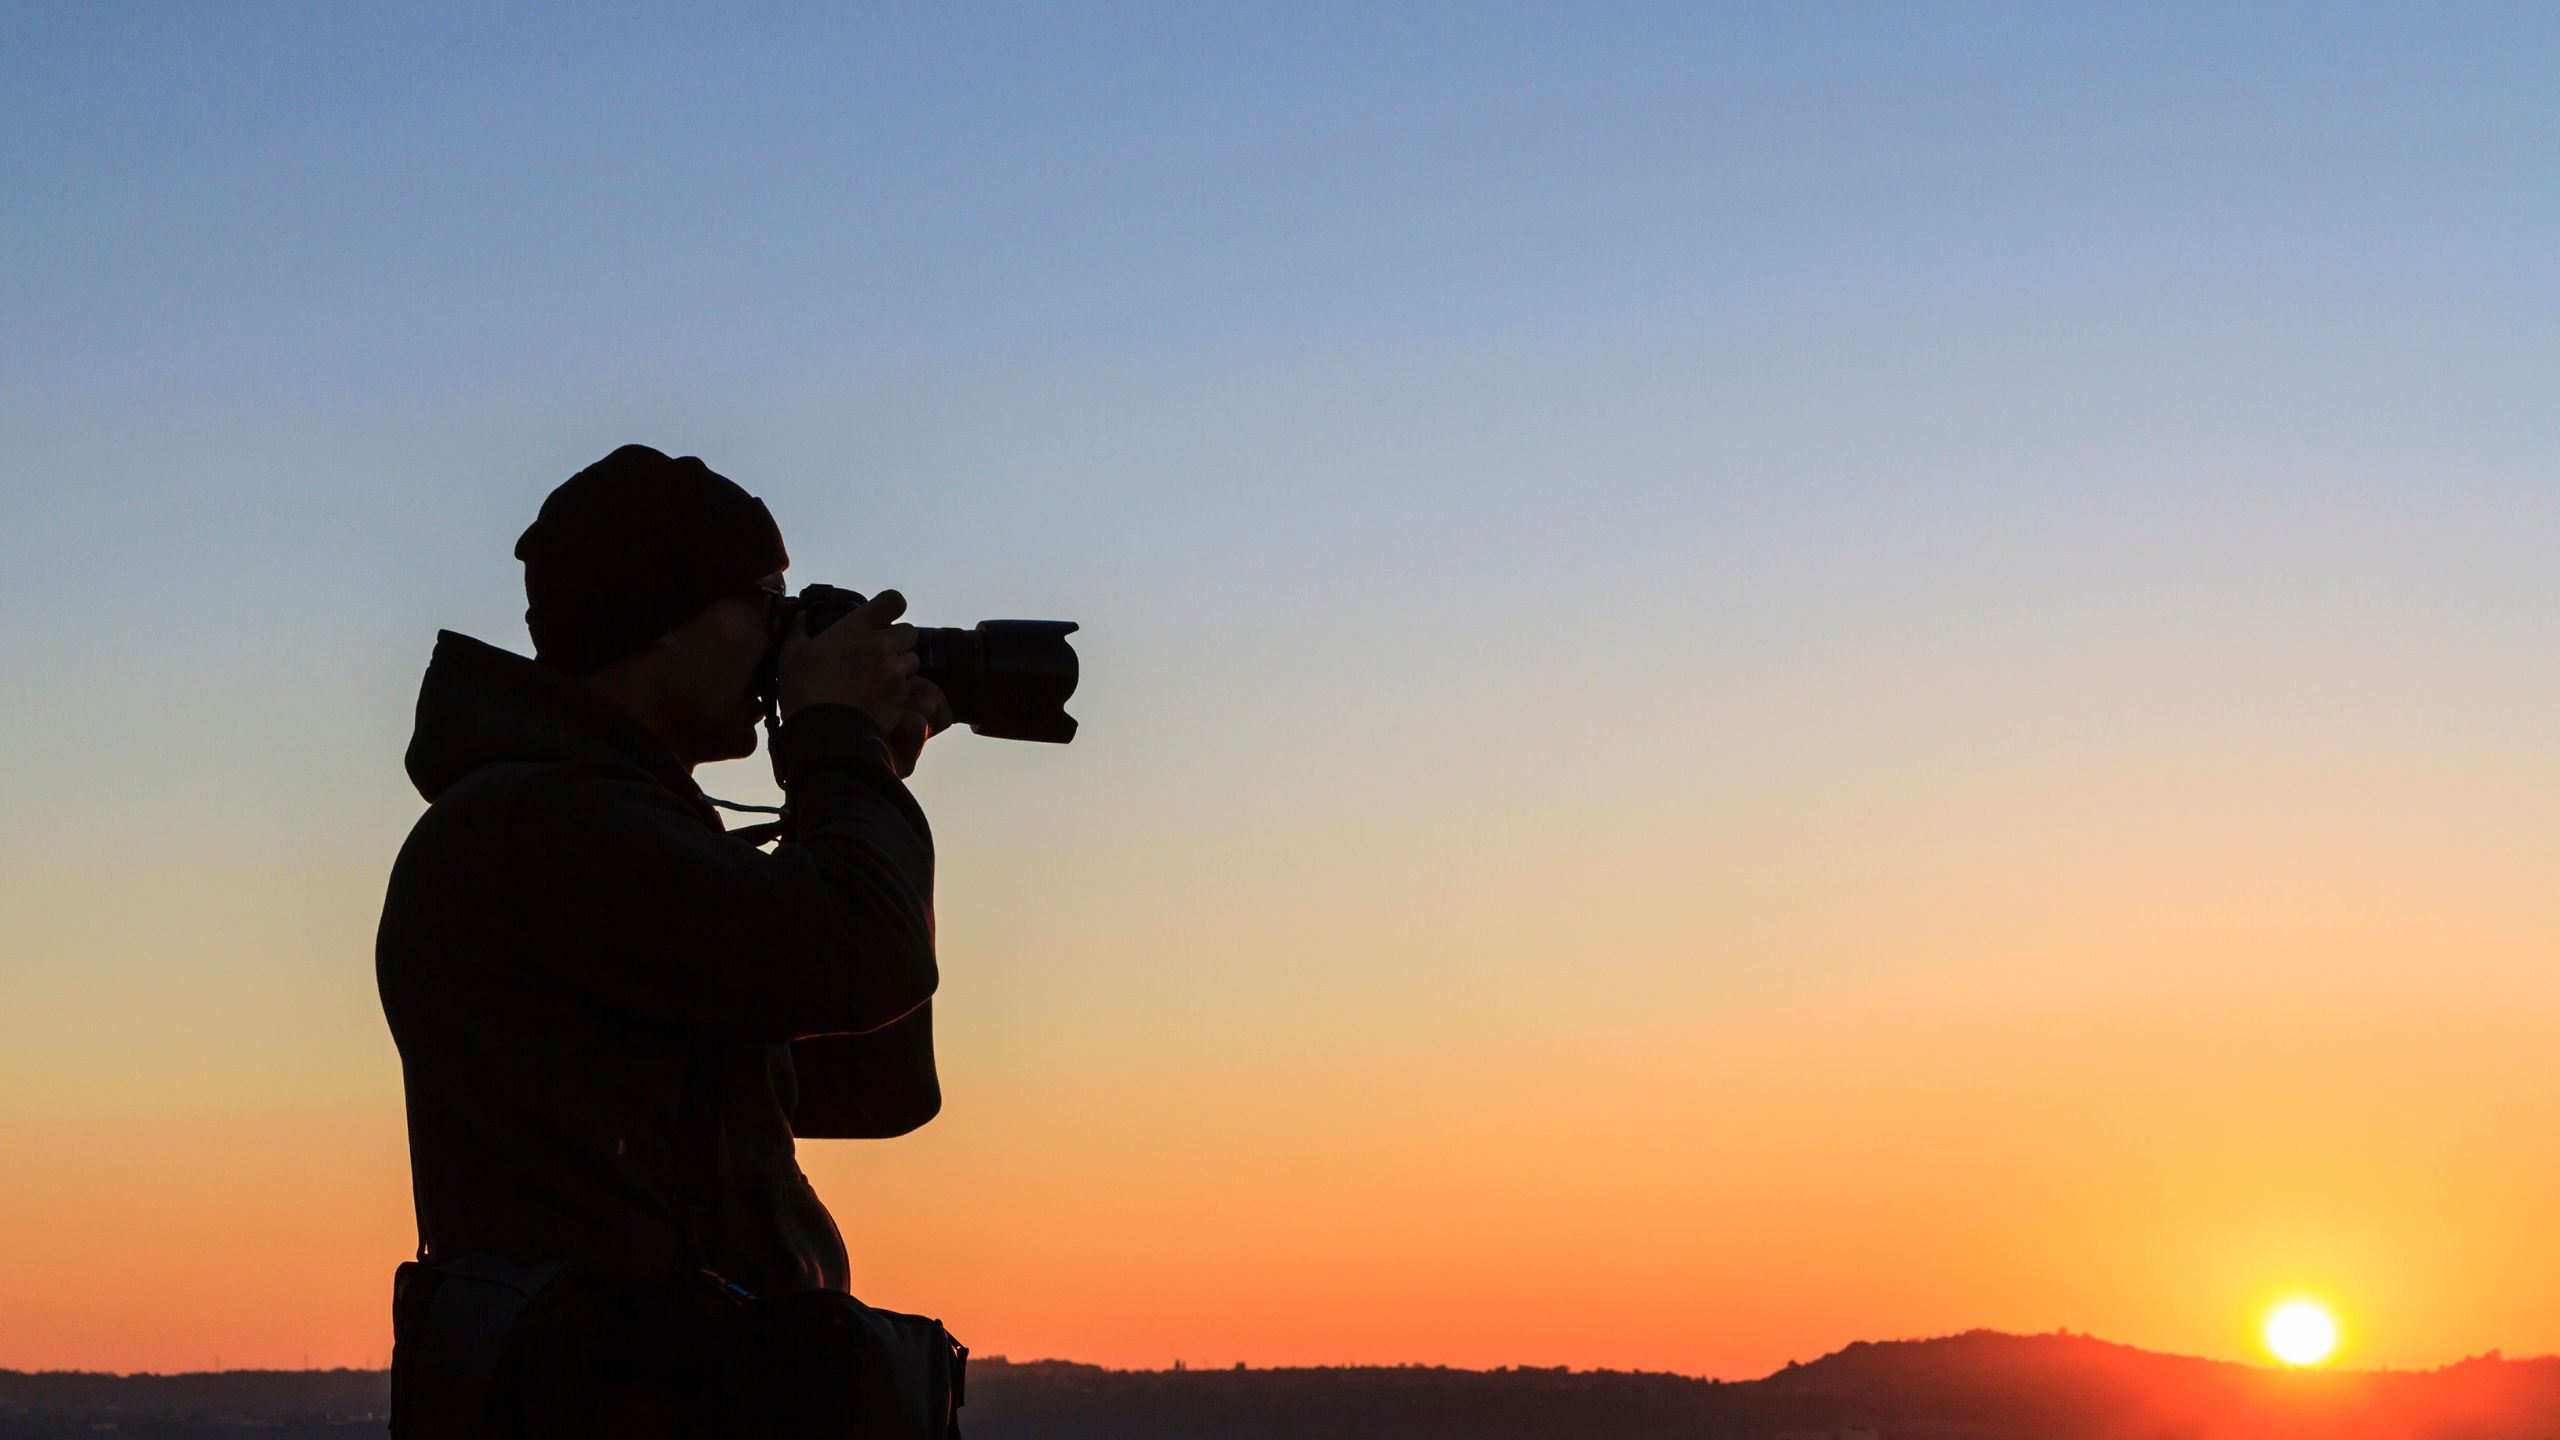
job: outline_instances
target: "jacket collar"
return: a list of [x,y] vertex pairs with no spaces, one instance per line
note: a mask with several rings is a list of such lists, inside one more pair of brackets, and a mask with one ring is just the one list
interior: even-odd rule
[[405,758],[407,773],[430,804],[466,776],[486,764],[618,756],[637,765],[697,809],[714,829],[721,824],[687,769],[637,718],[549,666],[451,631],[441,631],[418,698],[415,730]]

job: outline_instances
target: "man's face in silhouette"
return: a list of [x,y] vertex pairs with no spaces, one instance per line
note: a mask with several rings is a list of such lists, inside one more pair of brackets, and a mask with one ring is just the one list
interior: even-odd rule
[[584,683],[634,712],[688,767],[753,754],[762,709],[756,683],[761,662],[773,637],[784,578],[777,572],[758,581],[754,589],[722,598],[636,652],[587,676]]

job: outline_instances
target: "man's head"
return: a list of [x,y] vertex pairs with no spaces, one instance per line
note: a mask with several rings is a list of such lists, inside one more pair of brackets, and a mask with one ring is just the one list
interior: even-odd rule
[[514,551],[526,564],[527,622],[542,662],[576,678],[635,712],[688,765],[753,752],[756,672],[771,635],[769,592],[778,591],[788,558],[779,532],[762,502],[692,457],[673,459],[649,447],[628,444],[570,479],[552,493]]

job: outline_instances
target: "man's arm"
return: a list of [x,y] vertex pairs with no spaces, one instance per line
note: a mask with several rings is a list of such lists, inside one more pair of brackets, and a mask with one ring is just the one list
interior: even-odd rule
[[602,759],[542,767],[516,784],[494,776],[490,789],[451,808],[449,841],[473,855],[467,893],[444,897],[507,935],[487,953],[524,958],[541,979],[650,1020],[760,1041],[875,1030],[925,1004],[938,984],[931,909],[933,853],[923,814],[894,774],[873,722],[848,706],[810,705],[783,727],[799,839],[766,855],[710,827],[691,803],[623,763]]
[[793,1042],[792,1055],[799,1086],[798,1102],[792,1116],[792,1133],[801,1138],[889,1138],[910,1132],[936,1117],[941,1103],[932,1038],[932,1007],[929,1003],[888,1026],[866,1034],[814,1037]]

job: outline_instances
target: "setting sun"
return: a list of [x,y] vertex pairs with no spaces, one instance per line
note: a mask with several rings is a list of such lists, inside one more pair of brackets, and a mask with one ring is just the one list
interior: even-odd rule
[[2336,1344],[2337,1328],[2331,1317],[2320,1306],[2307,1302],[2293,1302],[2281,1306],[2271,1313],[2265,1325],[2264,1335],[2267,1346],[2278,1358],[2291,1365],[2304,1366],[2316,1364],[2328,1357]]

